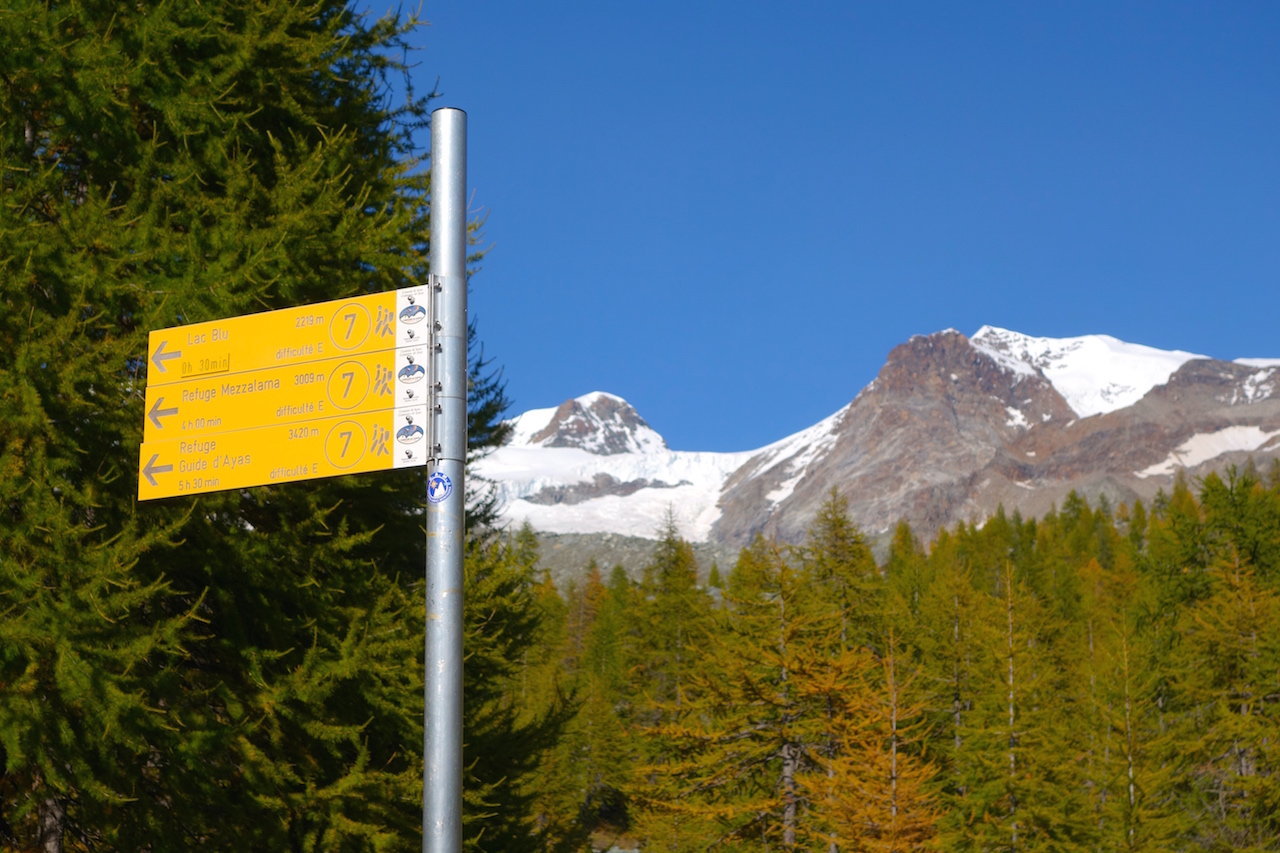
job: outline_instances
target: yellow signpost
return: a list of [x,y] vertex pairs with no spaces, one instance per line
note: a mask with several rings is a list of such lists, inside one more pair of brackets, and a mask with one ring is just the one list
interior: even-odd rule
[[427,460],[427,409],[423,407],[357,413],[236,431],[144,442],[140,454],[139,499],[147,500],[332,476],[423,465]]
[[139,471],[139,499],[145,500],[361,472],[425,465],[430,457],[431,288],[418,287],[151,332],[144,432]]
[[153,331],[149,337],[149,387],[172,384],[194,378],[228,374],[310,362],[316,360],[424,344],[431,335],[427,318],[429,291],[422,287],[405,289]]
[[205,376],[171,384],[146,387],[145,442],[248,429],[275,424],[288,424],[335,415],[425,404],[428,391],[424,369],[429,355],[426,347],[408,347],[231,374]]

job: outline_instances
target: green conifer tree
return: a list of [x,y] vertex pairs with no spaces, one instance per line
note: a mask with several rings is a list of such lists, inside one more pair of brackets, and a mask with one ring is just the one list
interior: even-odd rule
[[1199,846],[1222,846],[1238,849],[1269,849],[1280,832],[1280,750],[1275,746],[1280,732],[1280,708],[1272,689],[1280,674],[1280,633],[1275,627],[1280,615],[1280,592],[1259,580],[1255,559],[1272,560],[1277,525],[1269,516],[1267,495],[1255,478],[1231,469],[1225,482],[1214,473],[1203,484],[1201,502],[1204,512],[1205,550],[1212,554],[1207,576],[1207,592],[1182,612],[1172,678],[1176,706],[1188,710],[1178,721],[1180,741],[1193,760],[1186,765],[1185,783],[1197,794],[1185,804],[1197,817],[1192,837]]
[[[628,722],[639,731],[653,734],[688,712],[695,688],[699,653],[709,634],[712,609],[709,596],[697,584],[698,563],[691,547],[679,534],[672,514],[668,513],[657,545],[632,599],[634,620],[627,648],[632,698]],[[627,796],[634,802],[655,803],[652,787],[658,776],[656,767],[678,758],[671,740],[651,736],[638,738],[632,762],[637,772]],[[683,849],[695,839],[685,821],[687,816],[679,810],[650,810],[637,813],[637,831],[656,849]]]
[[[379,488],[336,482],[137,506],[135,495],[148,329],[412,283],[422,271],[427,202],[425,174],[413,166],[409,131],[426,117],[422,99],[394,109],[379,95],[413,20],[358,18],[341,3],[115,7],[23,3],[3,15],[0,148],[6,204],[0,214],[0,292],[8,306],[1,371],[10,394],[5,399],[6,555],[43,577],[44,609],[61,614],[66,634],[30,624],[5,642],[4,659],[66,695],[49,703],[33,741],[29,717],[15,702],[5,716],[5,779],[35,786],[34,805],[19,804],[14,831],[56,850],[68,845],[199,847],[385,845],[414,831],[414,706],[414,631],[403,627],[414,590],[396,579],[420,550],[411,476],[391,476]],[[50,762],[72,742],[117,738],[127,745],[110,762]],[[22,557],[29,524],[66,542],[35,565]],[[7,580],[0,596],[26,610],[29,589]],[[80,671],[80,688],[50,677],[67,667]]]
[[563,606],[538,567],[537,541],[528,527],[505,541],[490,537],[470,543],[467,553],[464,695],[464,850],[521,853],[563,848],[576,840],[572,826],[567,826],[540,800],[536,782],[574,710],[561,693],[552,658],[563,646],[546,647],[563,623]]
[[982,803],[981,826],[972,838],[976,843],[1018,850],[1051,850],[1063,844],[1088,845],[1092,840],[1096,825],[1089,812],[1082,778],[1080,728],[1073,723],[1081,704],[1070,676],[1073,668],[1051,641],[1058,628],[1047,606],[1015,577],[1010,563],[1001,584],[996,640],[989,650],[996,677],[988,680],[988,691],[976,704],[974,737],[980,747],[973,783]]
[[724,583],[719,570],[717,562],[713,560],[711,568],[709,572],[707,587],[717,589],[723,589]]
[[693,549],[679,534],[673,517],[668,515],[651,561],[644,567],[636,610],[637,642],[633,645],[632,676],[639,690],[644,694],[648,709],[648,724],[662,719],[669,705],[678,711],[682,703],[698,647],[706,636],[710,615],[710,599],[697,583],[698,565]]
[[[0,489],[3,493],[0,653],[0,828],[14,845],[61,849],[413,849],[420,836],[422,472],[339,479],[138,505],[135,497],[148,329],[394,288],[418,282],[425,270],[429,185],[411,136],[426,121],[427,101],[414,95],[395,107],[386,95],[415,18],[361,16],[337,0],[137,6],[19,2],[0,16],[0,176],[7,204],[0,208],[0,338]],[[507,684],[485,676],[503,672],[530,633],[490,634],[518,625],[527,594],[523,568],[500,546],[468,554],[468,745],[488,760],[472,762],[467,819],[469,845],[480,837],[480,803],[528,764],[550,729],[510,721],[497,711]],[[472,399],[474,443],[497,440],[501,384],[474,349]],[[525,845],[529,826],[517,797],[483,827],[488,849]]]
[[621,668],[618,639],[619,620],[626,617],[611,606],[609,590],[603,585],[598,565],[592,559],[582,586],[571,583],[567,598],[567,617],[562,645],[564,674],[575,699],[576,713],[562,734],[546,773],[533,783],[545,800],[555,799],[555,818],[569,828],[563,834],[578,842],[588,834],[615,841],[629,828],[623,791],[631,775],[624,727],[615,707],[625,676]]
[[813,585],[812,590],[840,621],[842,646],[873,648],[882,637],[884,628],[883,611],[886,589],[883,578],[862,532],[849,517],[848,502],[834,487],[819,509],[799,553],[802,564]]
[[1128,523],[1128,537],[1135,551],[1141,551],[1145,543],[1148,522],[1147,511],[1141,499],[1135,501]]
[[830,837],[828,825],[815,814],[814,799],[830,793],[820,762],[859,696],[858,673],[871,662],[866,649],[842,649],[840,614],[817,605],[808,571],[791,566],[778,545],[759,539],[739,556],[726,593],[727,607],[717,614],[716,631],[707,638],[680,704],[666,703],[664,721],[648,730],[650,739],[660,747],[641,769],[646,785],[639,795],[647,808],[643,825],[651,849],[701,849],[711,844],[792,848]]
[[996,675],[988,664],[987,650],[994,643],[998,612],[991,597],[975,589],[975,581],[957,537],[943,530],[933,544],[929,558],[935,580],[921,600],[921,626],[913,642],[924,665],[930,685],[934,685],[930,716],[933,726],[932,748],[942,759],[943,770],[934,781],[943,813],[938,823],[939,842],[943,849],[970,849],[977,834],[983,830],[986,796],[980,764],[983,751],[990,746],[978,717],[980,698],[994,691]]
[[636,659],[630,645],[637,602],[635,587],[619,564],[610,573],[610,583],[604,587],[597,616],[587,636],[582,668],[586,675],[584,703],[578,722],[585,729],[582,771],[585,785],[584,820],[600,839],[616,844],[631,830],[631,806],[626,793],[635,775],[635,766],[639,753],[631,733],[636,695],[627,661]]
[[1187,759],[1167,727],[1162,725],[1162,713],[1157,701],[1155,674],[1146,666],[1151,658],[1150,637],[1140,630],[1130,614],[1122,611],[1110,623],[1110,642],[1106,644],[1105,677],[1100,684],[1105,700],[1101,707],[1107,728],[1107,750],[1099,760],[1110,773],[1102,782],[1098,837],[1106,849],[1131,851],[1176,849],[1191,827],[1191,815],[1182,807],[1177,796],[1178,777]]
[[891,611],[900,614],[895,621],[899,630],[914,634],[921,615],[922,601],[932,581],[931,565],[918,539],[907,522],[903,520],[896,525],[884,567],[884,574],[893,600],[889,607]]

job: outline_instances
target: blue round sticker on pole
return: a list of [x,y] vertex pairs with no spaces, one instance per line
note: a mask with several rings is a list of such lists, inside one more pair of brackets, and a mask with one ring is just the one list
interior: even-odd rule
[[452,484],[450,478],[442,472],[437,471],[430,476],[428,483],[428,500],[433,503],[440,503],[447,499],[452,493]]

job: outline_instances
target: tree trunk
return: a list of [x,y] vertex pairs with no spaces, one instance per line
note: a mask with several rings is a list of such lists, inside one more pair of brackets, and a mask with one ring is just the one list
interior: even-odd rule
[[953,598],[954,613],[953,624],[953,646],[956,652],[953,665],[953,682],[954,686],[953,713],[954,747],[957,753],[961,750],[962,740],[960,732],[961,726],[961,712],[962,702],[961,691],[960,660],[960,607],[957,594]]
[[1135,739],[1132,720],[1132,699],[1126,622],[1125,631],[1122,635],[1122,659],[1125,700],[1125,714],[1124,718],[1125,728],[1126,757],[1128,789],[1127,842],[1130,848],[1134,847],[1135,836],[1136,810]]
[[[1006,591],[1007,637],[1008,667],[1007,672],[1008,723],[1009,771],[1011,788],[1016,782],[1017,773],[1016,764],[1015,702],[1014,631],[1014,615],[1013,582],[1011,567],[1006,564]],[[1017,804],[1016,791],[1010,790],[1009,812],[1011,819],[1011,850],[1016,852],[1018,840],[1018,826],[1016,818]]]
[[890,849],[895,851],[900,849],[898,835],[899,823],[898,819],[899,811],[898,793],[899,783],[898,755],[899,735],[898,725],[899,703],[899,688],[896,678],[896,662],[893,650],[896,641],[892,630],[889,631],[887,670],[890,705],[890,747],[891,751],[890,778],[890,822],[889,833]]
[[47,796],[38,808],[38,821],[39,835],[37,841],[37,848],[43,853],[63,853],[63,840],[65,820],[65,809],[56,797]]
[[794,849],[796,842],[797,805],[795,787],[795,779],[798,761],[798,746],[789,743],[782,748],[782,788],[784,797],[782,842],[785,849]]
[[[783,835],[782,840],[784,848],[789,850],[795,847],[797,809],[795,779],[798,770],[799,754],[799,746],[793,743],[786,743],[782,748],[782,765],[781,780],[784,799],[783,814]],[[778,595],[779,613],[779,651],[782,664],[781,672],[782,695],[785,701],[788,691],[788,677],[786,634],[787,624],[786,599],[784,595]]]

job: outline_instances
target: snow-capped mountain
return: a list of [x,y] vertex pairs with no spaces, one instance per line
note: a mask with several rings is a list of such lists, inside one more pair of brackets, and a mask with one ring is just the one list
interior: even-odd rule
[[1084,417],[1113,411],[1134,404],[1152,388],[1163,383],[1185,362],[1208,357],[1181,351],[1166,351],[1146,346],[1127,343],[1106,335],[1094,335],[1057,339],[1032,337],[990,326],[983,326],[970,340],[971,345],[990,356],[1002,366],[1016,374],[1041,376],[1049,381],[1078,416]]
[[855,520],[873,536],[883,536],[903,517],[924,537],[958,520],[981,520],[1002,504],[1040,515],[1074,488],[1094,500],[1103,494],[1114,503],[1153,496],[1181,468],[1194,475],[1252,456],[1260,463],[1280,454],[1280,359],[1215,360],[1188,352],[1160,350],[1099,335],[1051,340],[984,325],[971,339],[954,330],[916,337],[892,350],[878,377],[841,410],[801,432],[754,451],[718,453],[671,450],[626,400],[599,391],[517,417],[512,439],[481,462],[477,472],[497,483],[505,519],[554,534],[614,534],[652,538],[670,511],[686,539],[738,548],[759,531],[798,541],[832,486],[848,497]]
[[624,399],[597,391],[551,409],[532,410],[515,419],[512,439],[481,462],[477,473],[497,483],[505,519],[519,522],[527,518],[537,530],[553,533],[619,533],[651,537],[670,507],[686,538],[705,541],[717,516],[716,505],[725,479],[745,461],[747,454],[673,451]]

